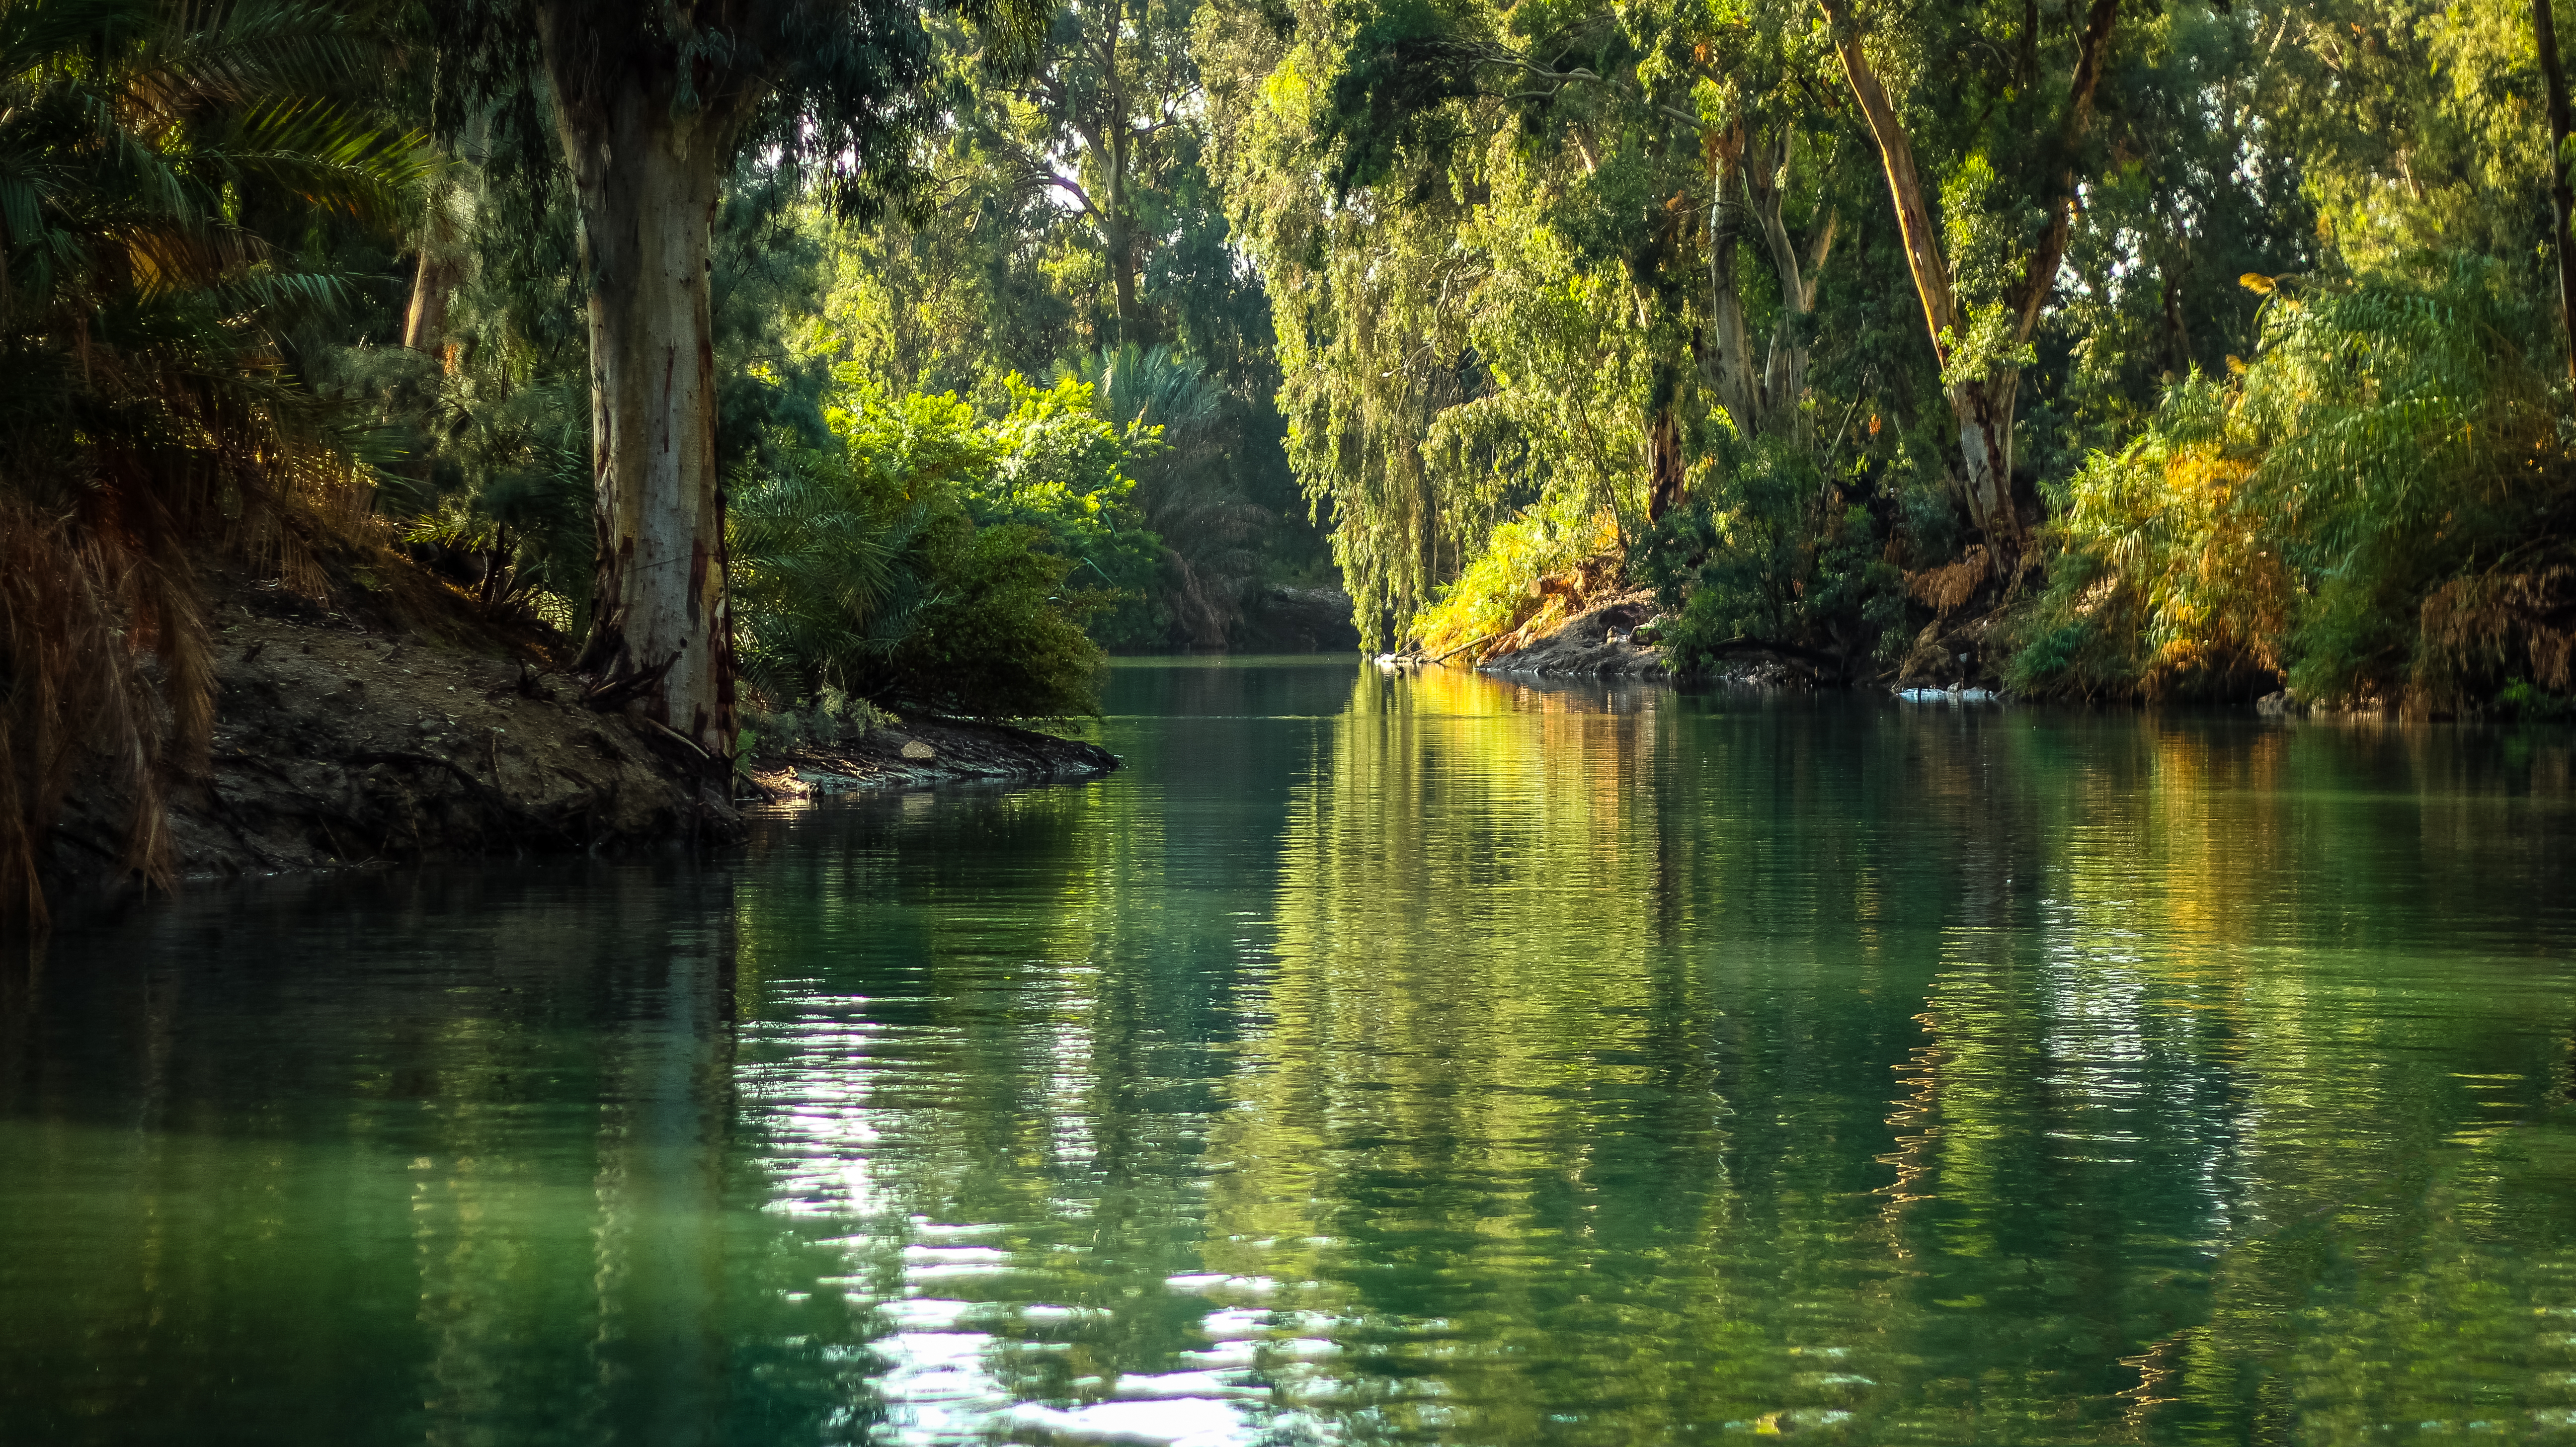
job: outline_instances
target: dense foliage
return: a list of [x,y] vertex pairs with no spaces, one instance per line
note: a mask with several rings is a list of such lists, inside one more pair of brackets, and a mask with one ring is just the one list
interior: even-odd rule
[[[2020,638],[2019,686],[2100,696],[2252,692],[2288,681],[2308,696],[2456,707],[2514,682],[2555,689],[2557,476],[2573,424],[2558,372],[2548,136],[2528,6],[2367,0],[2282,4],[1812,6],[1783,0],[1608,7],[1385,1],[1208,10],[1198,32],[1232,203],[1278,309],[1291,460],[1335,521],[1334,550],[1374,643],[1507,648],[1592,576],[1663,592],[1668,653],[1694,667],[1758,646],[1847,679],[1955,655],[1935,639],[1969,628],[1988,657]],[[2255,491],[2225,507],[2175,481],[2150,499],[2137,478],[2254,452],[2273,457]],[[2136,581],[2188,554],[2219,592],[2188,598]],[[1624,568],[1582,567],[1597,534]],[[2223,411],[2234,440],[2203,445]]]
[[2429,283],[2386,277],[2305,296],[2274,291],[2257,359],[2223,384],[2197,374],[2174,389],[2143,435],[2117,454],[2097,454],[2071,482],[2059,534],[2065,546],[2014,667],[2023,687],[2184,694],[2222,692],[2243,673],[2282,674],[2309,696],[2393,699],[2411,694],[2438,708],[2489,696],[2515,681],[2565,693],[2576,595],[2576,541],[2568,532],[2576,486],[2561,433],[2565,396],[2523,340],[2551,329],[2496,267],[2465,265]]
[[196,584],[226,553],[255,559],[292,587],[312,589],[337,518],[366,505],[355,469],[368,421],[298,385],[293,364],[299,325],[357,302],[358,281],[290,243],[385,223],[422,169],[415,138],[371,124],[341,94],[367,70],[369,44],[328,10],[277,0],[194,13],[147,0],[18,0],[0,7],[0,356],[0,716],[0,879],[21,896],[0,905],[41,913],[33,866],[57,807],[80,773],[92,770],[133,800],[124,863],[152,878],[167,871],[162,791],[203,759],[214,721],[211,638]]
[[890,399],[864,380],[851,380],[830,411],[830,441],[820,448],[784,448],[776,464],[746,466],[737,478],[730,537],[747,677],[780,710],[808,709],[834,693],[954,713],[1064,715],[1091,711],[1099,651],[1082,630],[1083,619],[1104,605],[1139,598],[1157,563],[1158,543],[1134,515],[1125,465],[1159,446],[1151,427],[1113,428],[1092,411],[1094,387],[1069,376],[1042,389],[1014,375],[1006,379],[1012,410],[989,421],[953,394]]
[[[93,765],[140,800],[128,862],[156,868],[156,797],[208,735],[201,580],[220,559],[319,594],[327,555],[399,543],[483,607],[563,629],[596,703],[632,700],[723,754],[737,685],[769,711],[846,697],[989,714],[1081,712],[1099,649],[1223,648],[1254,636],[1268,588],[1340,574],[1367,643],[1479,658],[1627,590],[1655,588],[1673,661],[1691,669],[1761,652],[1845,681],[1980,659],[2025,691],[2099,697],[2294,694],[2433,710],[2563,707],[2576,606],[2568,515],[2571,399],[2541,10],[2502,0],[2064,0],[2064,4],[1495,0],[1116,0],[1099,5],[711,0],[634,14],[580,0],[440,0],[372,7],[285,0],[0,0],[0,287],[7,772],[0,870],[21,878],[56,799]],[[647,362],[702,357],[661,403]],[[626,174],[646,135],[678,159]]]

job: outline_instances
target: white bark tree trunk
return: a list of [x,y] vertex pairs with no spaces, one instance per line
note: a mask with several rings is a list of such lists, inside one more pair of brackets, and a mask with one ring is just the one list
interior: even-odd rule
[[[625,78],[618,87],[588,87],[582,75],[555,75],[556,113],[579,209],[588,293],[598,554],[592,627],[577,670],[593,675],[595,697],[639,703],[647,717],[689,740],[719,769],[733,752],[735,671],[728,606],[722,496],[715,459],[716,406],[710,298],[710,238],[731,122],[707,109],[676,109],[667,80]],[[547,27],[549,69],[563,70],[564,37]]]

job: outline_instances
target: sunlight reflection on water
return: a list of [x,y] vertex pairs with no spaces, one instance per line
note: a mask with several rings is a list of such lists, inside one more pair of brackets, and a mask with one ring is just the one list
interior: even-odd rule
[[866,798],[767,815],[741,857],[426,871],[207,894],[64,937],[0,997],[0,1430],[46,1441],[205,1440],[1285,1444],[1395,1441],[1588,1447],[1808,1432],[1844,1442],[2387,1441],[2563,1433],[2576,1406],[2576,1075],[2576,815],[2565,734],[2335,728],[1589,686],[1556,690],[1316,664],[1119,668],[1100,734],[1130,767],[1094,785]]

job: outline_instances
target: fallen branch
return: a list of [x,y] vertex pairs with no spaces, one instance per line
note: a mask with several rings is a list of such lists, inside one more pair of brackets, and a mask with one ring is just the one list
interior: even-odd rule
[[702,761],[713,763],[713,758],[702,747],[677,731],[655,720],[648,718],[642,721],[649,727],[689,751]]
[[1465,650],[1496,639],[1503,636],[1499,633],[1491,633],[1460,645],[1440,655],[1425,660],[1425,664],[1439,664]]

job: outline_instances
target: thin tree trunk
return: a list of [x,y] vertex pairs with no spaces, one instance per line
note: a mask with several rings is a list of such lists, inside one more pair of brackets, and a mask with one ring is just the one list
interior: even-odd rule
[[2194,362],[2193,350],[2180,303],[2176,264],[2169,262],[2161,269],[2161,302],[2172,354],[2172,371],[2177,378],[2188,377]]
[[709,288],[711,229],[729,126],[709,108],[676,109],[668,80],[593,88],[591,75],[562,75],[568,51],[558,23],[543,27],[558,119],[580,213],[591,352],[598,555],[592,628],[577,669],[595,676],[595,699],[634,698],[648,717],[688,739],[719,770],[732,753],[735,672],[727,597],[722,502],[715,461],[715,385]]
[[2571,250],[2571,224],[2576,224],[2576,188],[2571,188],[2567,150],[2571,127],[2569,92],[2554,32],[2553,0],[2532,0],[2533,29],[2543,76],[2552,147],[2551,192],[2554,219],[2553,246],[2559,276],[2561,321],[2570,375],[2576,378],[2576,250]]
[[1748,330],[1736,274],[1737,250],[1746,208],[1744,170],[1745,131],[1741,122],[1715,138],[1715,195],[1710,208],[1709,229],[1711,296],[1711,385],[1719,404],[1730,414],[1739,436],[1750,441],[1760,425]]
[[2092,110],[2116,22],[2118,0],[2093,0],[2087,28],[2082,38],[2076,70],[2071,83],[2068,109],[2058,143],[2064,161],[2057,192],[2049,201],[2050,224],[2029,261],[2016,303],[2016,342],[2027,342],[2052,291],[2071,236],[2071,225],[2078,198],[2078,179],[2075,167],[2077,149],[2089,127]]
[[1811,454],[1815,451],[1815,425],[1804,406],[1811,320],[1816,298],[1816,277],[1832,248],[1837,220],[1829,212],[1813,239],[1811,256],[1803,260],[1782,219],[1784,173],[1791,156],[1794,134],[1783,125],[1774,142],[1754,146],[1746,183],[1753,213],[1762,227],[1782,293],[1782,307],[1768,356],[1762,390],[1766,415],[1764,431],[1790,440],[1800,451]]
[[1668,397],[1655,410],[1648,438],[1649,472],[1648,521],[1651,526],[1684,502],[1686,476],[1678,410],[1675,401]]
[[[1149,343],[1140,313],[1134,235],[1121,210],[1108,228],[1109,233],[1108,258],[1111,270],[1115,310],[1120,342]],[[1113,199],[1113,207],[1121,206],[1124,199]]]
[[453,361],[446,344],[447,319],[453,295],[463,279],[464,267],[456,252],[457,236],[444,184],[433,187],[425,217],[414,282],[405,318],[403,346],[439,358],[442,370],[453,372]]

